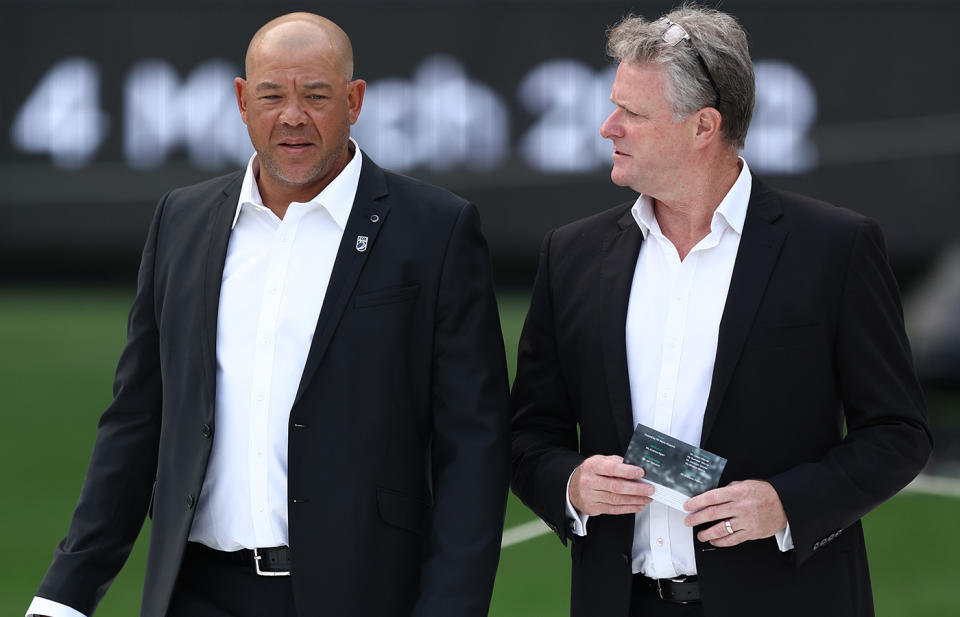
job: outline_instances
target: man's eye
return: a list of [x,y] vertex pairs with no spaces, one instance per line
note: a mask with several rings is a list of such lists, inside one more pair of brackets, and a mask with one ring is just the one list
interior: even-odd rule
[[281,98],[280,95],[265,95],[260,97],[263,100],[276,100]]
[[312,94],[314,95],[310,95],[307,97],[313,100],[323,100],[329,97],[319,94]]

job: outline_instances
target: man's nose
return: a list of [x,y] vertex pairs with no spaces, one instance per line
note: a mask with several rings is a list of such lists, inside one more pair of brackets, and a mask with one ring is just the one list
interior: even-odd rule
[[280,122],[292,126],[298,126],[306,123],[306,115],[301,103],[298,99],[291,97],[284,106],[279,117]]
[[600,128],[600,133],[603,138],[610,139],[623,136],[618,116],[620,109],[615,109],[606,119],[602,124]]

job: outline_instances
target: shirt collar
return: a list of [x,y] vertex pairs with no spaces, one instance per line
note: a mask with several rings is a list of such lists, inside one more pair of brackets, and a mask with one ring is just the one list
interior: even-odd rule
[[[715,229],[718,225],[723,224],[735,231],[738,235],[742,235],[743,228],[752,187],[752,175],[744,158],[738,157],[741,169],[738,178],[729,190],[714,212],[711,223],[711,228]],[[631,211],[634,218],[640,228],[645,240],[651,230],[660,233],[660,228],[655,216],[653,206],[653,199],[649,196],[640,194]]]
[[[324,207],[329,213],[341,230],[345,228],[355,197],[359,182],[362,160],[360,149],[355,140],[350,138],[350,144],[353,150],[353,156],[343,170],[317,195],[307,203]],[[265,207],[255,178],[259,173],[259,161],[255,152],[248,162],[242,184],[236,210],[230,229],[234,228],[244,204],[259,207]]]

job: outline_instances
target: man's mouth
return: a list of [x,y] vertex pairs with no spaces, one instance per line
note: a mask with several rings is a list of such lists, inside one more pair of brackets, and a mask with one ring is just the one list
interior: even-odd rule
[[301,152],[313,146],[311,143],[306,141],[292,140],[287,140],[279,143],[279,146],[285,150],[291,152]]

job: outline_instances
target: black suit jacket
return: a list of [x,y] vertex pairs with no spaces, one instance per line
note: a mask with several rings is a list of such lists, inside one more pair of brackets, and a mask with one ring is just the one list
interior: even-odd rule
[[[300,614],[349,616],[486,615],[498,559],[508,476],[508,391],[503,347],[488,257],[475,207],[449,192],[383,171],[364,157],[357,195],[343,236],[289,421],[288,505],[294,593]],[[168,193],[159,203],[146,243],[124,349],[114,383],[115,399],[101,418],[95,447],[70,531],[59,547],[37,594],[90,614],[125,560],[150,508],[153,517],[142,616],[165,615],[183,554],[211,448],[214,420],[216,331],[221,275],[243,173],[234,174]],[[360,234],[369,238],[365,252],[356,250]]]
[[[767,479],[778,491],[790,524],[795,549],[782,554],[772,538],[720,549],[694,541],[704,609],[708,616],[872,615],[873,607],[860,518],[910,481],[923,467],[932,448],[923,399],[914,372],[895,281],[887,264],[882,236],[875,222],[842,208],[770,189],[755,180],[720,328],[716,360],[702,431],[701,446],[728,459],[720,484],[746,479]],[[625,342],[627,305],[642,235],[631,214],[632,202],[553,231],[544,240],[531,306],[520,341],[517,377],[513,389],[513,490],[566,541],[565,486],[575,466],[591,454],[624,454],[633,426]],[[634,515],[591,517],[585,538],[573,538],[572,616],[627,616],[631,584],[631,549]]]

